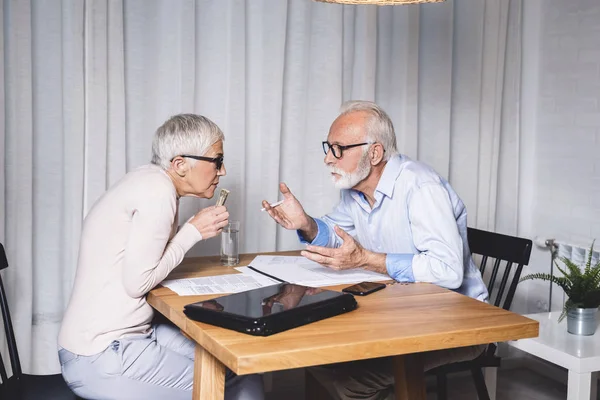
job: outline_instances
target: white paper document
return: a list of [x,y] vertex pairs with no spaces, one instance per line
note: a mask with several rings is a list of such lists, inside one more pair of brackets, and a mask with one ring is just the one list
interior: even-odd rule
[[356,283],[366,281],[372,282],[390,280],[389,276],[362,269],[355,269],[338,271],[320,265],[304,257],[284,256],[257,256],[250,264],[250,266],[264,273],[282,280],[283,281],[301,285],[317,287],[344,284]]
[[245,273],[214,276],[184,279],[168,280],[162,282],[161,284],[175,292],[179,295],[199,295],[212,294],[235,293],[259,288],[276,284],[279,282],[253,271],[251,273],[245,274]]

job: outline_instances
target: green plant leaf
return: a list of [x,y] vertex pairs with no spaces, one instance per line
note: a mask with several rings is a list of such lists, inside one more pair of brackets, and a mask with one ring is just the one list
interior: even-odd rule
[[585,274],[587,275],[591,269],[591,264],[595,239],[594,239],[590,248],[588,257],[585,268]]
[[563,310],[559,318],[559,322],[562,321],[569,311],[574,308],[595,308],[600,306],[600,260],[596,265],[592,265],[592,258],[595,239],[590,248],[589,254],[586,261],[585,268],[576,264],[571,260],[561,256],[559,259],[564,265],[562,268],[555,259],[554,263],[557,268],[564,276],[558,277],[545,273],[535,273],[522,277],[519,282],[536,279],[549,281],[561,287],[564,291],[568,298],[564,305]]
[[571,309],[577,308],[577,304],[575,303],[570,299],[568,299],[565,303],[563,307],[563,310],[560,316],[559,317],[558,322],[560,323],[565,317]]
[[582,273],[580,267],[565,257],[560,257],[559,259],[563,262],[569,271],[569,274],[564,275],[569,277],[571,280],[575,279],[578,277],[582,277]]
[[583,300],[582,304],[583,304],[582,308],[596,308],[600,306],[600,290],[596,289],[586,293]]
[[590,279],[592,282],[592,287],[599,289],[600,289],[600,263],[596,264],[593,268],[592,266],[592,271],[590,274]]
[[572,286],[573,283],[570,278],[570,275],[565,272],[558,264],[558,263],[555,262],[555,264],[556,268],[560,271],[565,279],[569,281],[571,286]]
[[558,277],[545,273],[536,273],[528,275],[521,278],[519,282],[522,282],[528,280],[541,279],[539,280],[549,281],[554,283],[561,287],[566,293],[570,288],[570,283],[567,278],[562,277]]

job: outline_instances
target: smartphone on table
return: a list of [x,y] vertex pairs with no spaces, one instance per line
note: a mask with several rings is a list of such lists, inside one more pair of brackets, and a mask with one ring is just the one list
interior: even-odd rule
[[342,289],[342,292],[349,293],[355,295],[364,296],[370,294],[374,292],[382,289],[386,287],[386,285],[382,283],[372,282],[362,282]]

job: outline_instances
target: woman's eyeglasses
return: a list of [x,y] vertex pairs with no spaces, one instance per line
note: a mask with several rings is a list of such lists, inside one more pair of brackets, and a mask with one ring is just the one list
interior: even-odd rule
[[[198,156],[190,155],[180,155],[180,157],[192,158],[192,159],[210,162],[215,163],[217,171],[220,171],[223,165],[224,157],[223,155],[218,156],[213,158],[209,157]],[[175,157],[174,158],[170,160],[172,161]]]

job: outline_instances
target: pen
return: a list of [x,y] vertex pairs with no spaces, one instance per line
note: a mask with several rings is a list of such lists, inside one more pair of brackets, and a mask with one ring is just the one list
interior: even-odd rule
[[[271,207],[275,207],[280,205],[285,201],[283,200],[276,202],[272,204],[270,204]],[[261,211],[266,211],[266,209],[264,208],[262,208]]]

